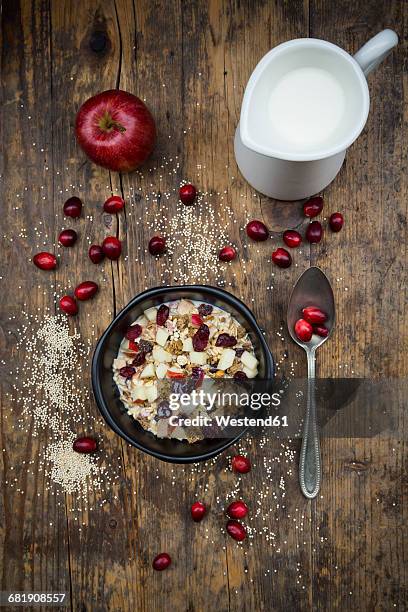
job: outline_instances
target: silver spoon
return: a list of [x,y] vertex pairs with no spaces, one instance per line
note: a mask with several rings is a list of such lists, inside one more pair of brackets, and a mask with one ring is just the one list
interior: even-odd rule
[[[308,367],[308,389],[307,404],[299,466],[299,477],[302,493],[308,498],[314,498],[319,491],[321,480],[321,456],[316,414],[315,385],[315,358],[316,349],[324,343],[330,336],[334,326],[335,316],[335,308],[333,292],[329,281],[324,273],[317,267],[311,267],[304,272],[298,280],[291,294],[288,307],[287,318],[288,329],[293,340],[306,351]],[[324,325],[328,328],[329,332],[328,336],[324,338],[314,334],[309,342],[305,343],[299,340],[294,331],[294,327],[297,320],[302,317],[302,308],[313,305],[318,307],[327,314],[328,318]]]

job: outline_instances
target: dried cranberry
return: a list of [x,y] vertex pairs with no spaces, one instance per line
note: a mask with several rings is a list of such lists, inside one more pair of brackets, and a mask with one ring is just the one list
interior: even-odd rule
[[216,346],[219,347],[232,347],[236,345],[237,341],[237,339],[233,336],[226,333],[220,333],[216,341]]
[[166,400],[164,400],[159,403],[157,410],[157,416],[160,418],[169,418],[172,412],[169,406],[169,402]]
[[151,353],[153,349],[153,344],[150,342],[146,340],[141,339],[138,344],[138,347],[140,351],[146,354]]
[[132,364],[137,367],[140,366],[145,363],[146,358],[145,353],[141,352],[139,352],[134,359],[133,358]]
[[126,367],[122,367],[119,371],[119,374],[123,377],[127,379],[131,378],[135,372],[135,368],[134,368],[130,366],[124,366]]
[[244,371],[238,371],[236,372],[235,372],[233,377],[235,380],[242,381],[247,380],[248,377],[247,376]]
[[130,340],[134,340],[138,338],[142,333],[142,327],[138,324],[136,324],[129,327],[126,333],[126,339]]
[[208,344],[210,332],[208,327],[206,324],[202,324],[193,337],[192,340],[194,350],[199,352],[204,351]]
[[203,323],[202,319],[201,318],[198,314],[192,314],[191,322],[193,326],[198,327],[200,327]]
[[156,317],[156,321],[157,325],[162,326],[164,326],[169,316],[170,311],[168,306],[162,304],[158,310],[157,313]]
[[199,314],[203,317],[203,316],[207,316],[211,314],[213,310],[213,306],[212,305],[203,303],[199,305],[198,310]]

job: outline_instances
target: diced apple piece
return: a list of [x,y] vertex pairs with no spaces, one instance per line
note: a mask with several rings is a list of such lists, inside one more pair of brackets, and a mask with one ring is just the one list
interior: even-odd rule
[[136,320],[135,324],[136,323],[142,327],[145,327],[148,323],[148,319],[143,315],[142,315]]
[[140,375],[140,378],[150,378],[155,376],[155,369],[153,364],[151,363],[147,364]]
[[146,394],[146,398],[150,403],[154,402],[157,398],[158,396],[158,392],[157,385],[153,384],[155,385],[148,386],[145,388]]
[[195,308],[194,304],[190,301],[189,300],[181,299],[178,305],[178,314],[182,315],[189,314],[193,312]]
[[168,363],[172,361],[172,355],[161,347],[156,345],[153,349],[152,353],[154,361],[155,361],[159,363],[168,362]]
[[244,351],[244,352],[241,357],[241,361],[243,365],[247,367],[248,369],[252,370],[256,368],[258,364],[258,360],[250,353],[248,351]]
[[150,321],[156,321],[157,309],[155,306],[144,311],[144,314],[146,318]]
[[132,390],[131,397],[132,395],[132,400],[136,401],[137,400],[145,401],[147,398],[146,391],[146,387],[142,386],[137,386]]
[[166,328],[162,327],[158,327],[156,334],[156,341],[158,345],[164,346],[166,343],[169,336],[169,332]]
[[247,375],[247,377],[251,379],[256,377],[258,373],[258,372],[257,368],[253,369],[250,369],[244,366],[243,368],[243,372]]
[[159,363],[156,368],[156,375],[158,379],[164,379],[167,373],[168,367],[165,363]]
[[207,355],[205,352],[191,351],[189,354],[190,362],[194,364],[201,365],[205,365],[207,362]]
[[228,369],[228,368],[232,366],[235,358],[235,351],[232,349],[227,348],[222,351],[220,360],[219,361],[217,365],[217,368],[224,371]]
[[193,352],[194,349],[193,348],[192,338],[189,337],[185,339],[184,338],[183,343],[182,350],[186,352]]
[[121,368],[126,366],[127,364],[126,360],[122,358],[116,358],[113,362],[113,367],[116,369],[121,369]]

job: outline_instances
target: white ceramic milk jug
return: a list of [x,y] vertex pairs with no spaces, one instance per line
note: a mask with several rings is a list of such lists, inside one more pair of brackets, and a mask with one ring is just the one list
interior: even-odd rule
[[276,47],[266,54],[257,65],[248,82],[244,95],[240,119],[235,136],[235,155],[240,171],[248,182],[261,193],[280,200],[294,200],[308,197],[319,192],[333,180],[341,168],[347,148],[354,142],[364,128],[369,110],[369,93],[366,77],[388,54],[398,42],[398,37],[392,30],[386,29],[369,40],[353,57],[336,45],[322,40],[310,38],[292,40]]

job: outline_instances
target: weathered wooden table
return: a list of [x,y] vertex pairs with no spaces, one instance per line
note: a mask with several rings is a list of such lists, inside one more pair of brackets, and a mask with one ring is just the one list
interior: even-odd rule
[[[160,202],[145,199],[146,192],[172,190],[183,179],[193,180],[200,190],[222,195],[239,220],[227,229],[239,248],[246,241],[240,228],[245,221],[243,201],[251,216],[264,219],[274,233],[269,247],[241,254],[228,288],[245,299],[268,332],[268,341],[284,373],[294,361],[297,377],[305,374],[303,354],[289,340],[284,324],[288,296],[296,278],[310,264],[319,264],[333,280],[338,316],[334,337],[319,353],[320,376],[405,377],[407,373],[406,257],[407,225],[407,4],[398,0],[261,2],[97,0],[4,0],[2,4],[1,193],[2,259],[1,304],[3,408],[1,424],[1,590],[67,591],[72,610],[404,610],[407,601],[403,511],[406,498],[406,460],[403,421],[399,433],[370,439],[324,439],[322,446],[324,473],[321,494],[312,504],[300,495],[296,474],[298,439],[284,447],[296,452],[290,477],[279,440],[260,447],[246,442],[255,467],[243,482],[242,495],[255,507],[265,486],[265,469],[271,474],[270,493],[278,491],[282,474],[287,488],[281,506],[267,514],[264,524],[275,540],[274,546],[259,534],[240,548],[223,531],[224,518],[213,511],[199,527],[189,520],[189,505],[201,493],[212,507],[234,487],[236,476],[225,470],[228,453],[200,470],[161,463],[127,446],[103,425],[96,433],[119,467],[121,479],[108,494],[110,501],[98,507],[100,493],[90,492],[89,506],[77,515],[70,510],[78,505],[74,495],[66,495],[59,506],[37,467],[39,449],[46,439],[46,431],[37,439],[14,428],[19,409],[6,394],[24,355],[15,349],[15,335],[24,311],[41,313],[68,284],[89,276],[102,283],[102,271],[85,257],[89,239],[99,243],[105,235],[115,233],[123,240],[125,257],[104,267],[108,277],[93,307],[83,308],[75,323],[84,338],[96,338],[123,305],[142,289],[162,283],[161,268],[154,259],[143,254],[151,230],[137,221],[145,209],[159,210]],[[268,258],[283,229],[304,226],[299,204],[274,203],[254,193],[238,173],[233,156],[233,138],[245,84],[257,61],[274,45],[292,38],[311,36],[329,40],[353,52],[384,26],[397,30],[401,45],[370,78],[371,112],[365,131],[351,149],[340,175],[324,194],[329,211],[343,211],[346,220],[343,231],[297,253],[295,268],[274,270]],[[159,140],[146,176],[111,174],[88,162],[76,146],[73,129],[75,113],[82,101],[101,90],[119,87],[145,98],[157,121]],[[50,249],[64,223],[62,204],[71,194],[79,192],[87,208],[78,245],[47,278],[28,261],[38,247],[36,229],[41,222]],[[101,204],[112,191],[132,201],[125,215],[105,217]],[[171,553],[174,565],[165,573],[152,571],[151,558],[162,549]],[[89,371],[83,371],[83,384],[89,385]],[[170,196],[169,207],[176,206],[176,195]],[[31,460],[33,475],[24,467]]]

